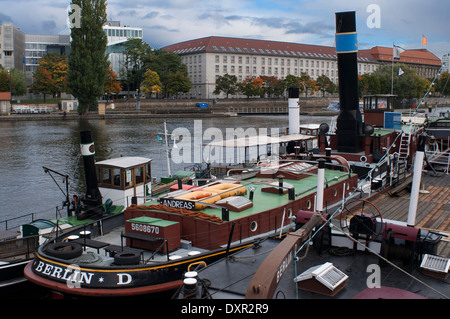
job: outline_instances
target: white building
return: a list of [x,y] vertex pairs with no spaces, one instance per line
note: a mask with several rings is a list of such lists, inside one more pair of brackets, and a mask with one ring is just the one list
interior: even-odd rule
[[123,44],[130,39],[134,38],[138,38],[143,39],[143,29],[134,27],[126,26],[121,26],[120,21],[107,21],[103,27],[103,29],[107,36],[107,53],[109,53],[109,60],[111,64],[113,70],[120,79],[121,75],[121,71],[124,67],[124,58],[123,51],[124,49]]
[[[327,75],[334,83],[338,84],[337,59],[335,47],[271,41],[222,37],[207,37],[174,44],[163,48],[167,51],[177,53],[187,67],[189,76],[193,86],[187,97],[198,98],[213,98],[217,97],[214,93],[217,78],[226,74],[235,75],[239,83],[248,78],[256,78],[260,76],[274,76],[279,79],[283,79],[288,75],[300,76],[303,72],[311,76],[314,80],[321,75]],[[359,74],[371,73],[377,69],[379,62],[375,60],[368,50],[363,50],[358,52],[358,66]]]

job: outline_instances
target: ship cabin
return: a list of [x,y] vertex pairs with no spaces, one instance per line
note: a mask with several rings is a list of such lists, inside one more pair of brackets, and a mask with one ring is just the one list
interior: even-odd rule
[[132,204],[132,198],[136,198],[136,204],[142,204],[146,202],[146,197],[151,197],[151,185],[152,181],[151,174],[151,159],[142,157],[120,157],[101,161],[96,163],[99,190],[105,203],[108,199],[112,200],[115,205],[127,207]]

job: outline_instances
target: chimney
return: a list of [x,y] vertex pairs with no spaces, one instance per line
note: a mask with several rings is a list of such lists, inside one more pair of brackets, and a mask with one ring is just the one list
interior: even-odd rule
[[336,132],[338,140],[337,145],[338,152],[355,153],[360,152],[360,140],[362,133],[362,117],[359,109],[358,84],[357,51],[358,53],[356,26],[355,12],[341,12],[336,14],[336,51],[338,59],[339,92],[340,100],[340,112],[337,119],[337,128]]
[[299,132],[300,121],[299,108],[299,88],[297,87],[291,87],[289,88],[288,89],[288,99],[289,121],[289,134],[298,134]]
[[95,156],[95,149],[93,140],[92,135],[90,131],[82,131],[80,133],[81,141],[80,145],[81,149],[81,154],[83,158],[84,164],[85,177],[86,187],[86,194],[85,198],[81,200],[84,204],[83,213],[79,214],[78,219],[82,219],[91,218],[95,216],[101,217],[103,213],[102,198],[101,194],[98,187],[96,172],[94,154]]

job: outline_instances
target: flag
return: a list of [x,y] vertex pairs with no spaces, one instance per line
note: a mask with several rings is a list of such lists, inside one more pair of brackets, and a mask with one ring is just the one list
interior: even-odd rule
[[159,136],[157,136],[158,141],[161,142],[162,142],[162,138]]
[[422,37],[422,44],[423,46],[427,45],[427,37],[423,36]]
[[405,51],[405,50],[398,46],[394,45],[393,48],[393,58],[396,59],[400,59],[400,54]]
[[399,69],[398,76],[400,76],[404,74],[404,72],[400,67]]

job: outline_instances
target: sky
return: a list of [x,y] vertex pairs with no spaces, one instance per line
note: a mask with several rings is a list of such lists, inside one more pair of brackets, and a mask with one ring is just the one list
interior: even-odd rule
[[[176,43],[209,36],[218,36],[233,37],[334,46],[335,26],[335,13],[343,11],[356,11],[359,48],[366,49],[375,46],[384,46],[391,47],[393,43],[406,49],[426,48],[440,58],[445,54],[450,52],[450,1],[446,0],[278,0],[137,0],[130,1],[109,0],[107,10],[108,20],[118,20],[124,25],[143,28],[144,40],[154,48],[159,48]],[[25,33],[36,34],[68,34],[67,23],[67,10],[70,0],[0,0],[0,23],[12,22]],[[422,46],[422,36],[427,37],[428,42],[426,46]]]

